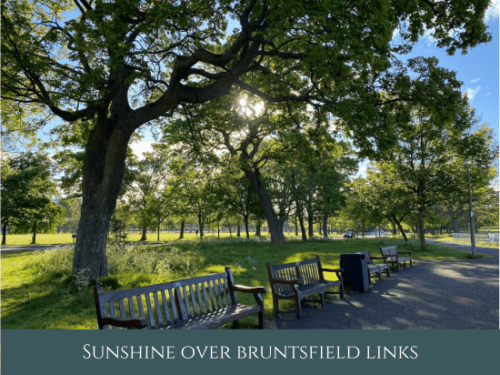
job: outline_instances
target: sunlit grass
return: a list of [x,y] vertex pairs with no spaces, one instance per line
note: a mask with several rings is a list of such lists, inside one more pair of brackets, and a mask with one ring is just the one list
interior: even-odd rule
[[[45,245],[57,245],[72,244],[74,240],[71,233],[59,233],[57,234],[37,234],[36,239],[36,244]],[[177,231],[161,231],[159,241],[157,232],[147,232],[146,241],[151,242],[162,241],[171,241],[178,240],[180,233]],[[11,246],[29,245],[32,241],[32,234],[9,234],[6,238],[6,246]],[[207,231],[204,235],[204,239],[225,238],[238,238],[235,232],[230,233],[226,231],[218,233],[215,231]],[[140,242],[142,233],[138,231],[126,233],[125,242]],[[186,231],[184,234],[184,239],[191,240],[199,239],[199,232],[197,235],[195,231]],[[249,238],[257,239],[261,238],[263,239],[270,238],[269,234],[265,233],[259,238],[252,233]],[[295,238],[296,236],[292,232],[284,235],[290,238]],[[239,238],[243,239],[246,238],[246,234],[242,231]]]
[[[266,315],[272,314],[272,297],[267,273],[266,262],[277,264],[309,259],[319,255],[325,267],[339,268],[340,254],[369,250],[373,254],[379,254],[379,247],[396,244],[403,250],[412,250],[415,260],[424,259],[430,260],[466,258],[469,253],[430,244],[423,253],[414,240],[407,246],[403,241],[384,238],[373,239],[292,241],[283,246],[273,246],[266,238],[260,241],[229,238],[219,240],[206,238],[202,243],[197,239],[174,241],[169,243],[149,246],[139,245],[122,248],[112,247],[108,248],[108,263],[111,276],[100,280],[107,288],[122,289],[158,283],[223,271],[229,265],[233,271],[236,283],[247,285],[265,285],[269,291],[264,297]],[[79,289],[71,276],[72,246],[64,248],[34,252],[2,253],[2,322],[2,327],[6,329],[97,329],[92,288]],[[252,295],[243,294],[238,296],[240,303],[255,304]],[[327,274],[329,278],[335,279],[335,275]]]

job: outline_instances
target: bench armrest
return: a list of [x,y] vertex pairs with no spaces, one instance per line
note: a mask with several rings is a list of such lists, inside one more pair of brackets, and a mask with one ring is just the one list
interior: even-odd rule
[[128,319],[122,318],[117,318],[106,317],[102,318],[102,325],[109,325],[119,327],[134,329],[142,329],[147,327],[147,322],[145,318],[132,318]]
[[338,279],[341,279],[342,277],[342,275],[341,275],[344,271],[345,270],[341,268],[337,269],[321,268],[321,271],[326,272],[335,272],[337,276]]
[[385,259],[389,257],[387,256],[383,256],[379,257],[375,256],[371,256],[371,259]]
[[234,285],[233,288],[234,291],[237,291],[245,293],[262,293],[262,294],[267,292],[267,289],[263,286],[259,286],[253,287],[241,285]]

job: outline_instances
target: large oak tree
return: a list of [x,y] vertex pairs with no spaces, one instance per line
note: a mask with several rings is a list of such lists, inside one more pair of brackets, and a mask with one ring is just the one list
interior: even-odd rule
[[[107,274],[106,236],[124,173],[127,145],[134,132],[146,124],[174,114],[180,103],[203,103],[229,93],[232,86],[237,85],[269,101],[310,100],[335,103],[337,98],[351,98],[335,110],[352,117],[358,141],[361,146],[370,148],[369,136],[385,134],[383,126],[373,128],[366,125],[376,124],[377,116],[368,109],[378,102],[371,92],[388,84],[381,72],[388,68],[394,52],[408,51],[425,29],[433,30],[437,45],[452,53],[490,40],[482,19],[490,0],[352,0],[299,1],[265,0],[189,0],[176,2],[156,0],[76,0],[72,1],[44,0],[34,2],[22,1],[2,1],[2,98],[23,105],[37,104],[64,121],[68,133],[79,132],[85,135],[85,157],[83,167],[82,210],[74,256],[73,273],[84,272],[90,280]],[[249,76],[268,81],[273,90],[257,90]],[[401,35],[402,45],[390,44],[395,30]]]

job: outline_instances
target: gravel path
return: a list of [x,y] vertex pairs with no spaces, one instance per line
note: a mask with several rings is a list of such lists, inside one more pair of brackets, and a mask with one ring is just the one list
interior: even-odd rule
[[324,309],[312,306],[303,309],[303,318],[299,320],[292,314],[285,314],[278,318],[270,320],[266,328],[273,329],[394,329],[402,330],[411,329],[455,330],[476,329],[499,329],[499,265],[497,259],[475,260],[439,261],[416,261],[413,266],[399,272],[393,272],[390,277],[374,283],[369,292],[348,294],[344,300],[334,299],[328,302]]

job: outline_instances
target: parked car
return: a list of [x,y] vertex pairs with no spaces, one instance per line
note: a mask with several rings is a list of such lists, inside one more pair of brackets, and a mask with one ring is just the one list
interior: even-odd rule
[[343,237],[344,238],[354,238],[355,235],[353,231],[346,231]]

